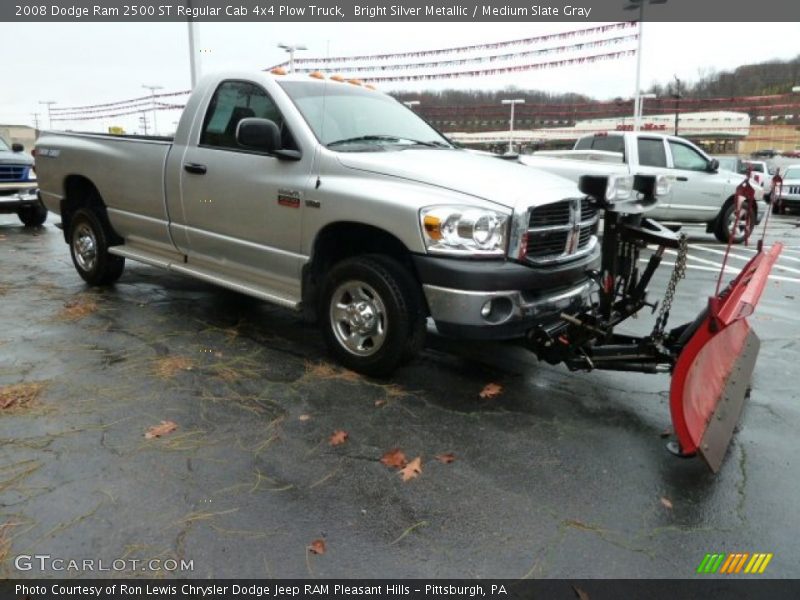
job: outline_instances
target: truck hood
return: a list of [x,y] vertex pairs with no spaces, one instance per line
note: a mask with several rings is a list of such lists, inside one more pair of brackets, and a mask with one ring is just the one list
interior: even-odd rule
[[543,204],[558,199],[580,195],[576,184],[567,179],[511,161],[489,156],[478,155],[462,150],[412,148],[403,150],[349,153],[338,153],[337,158],[344,167],[387,176],[400,178],[465,194],[511,208]]
[[17,153],[9,151],[0,150],[0,164],[15,164],[30,165],[34,162],[32,157],[26,153],[21,152]]

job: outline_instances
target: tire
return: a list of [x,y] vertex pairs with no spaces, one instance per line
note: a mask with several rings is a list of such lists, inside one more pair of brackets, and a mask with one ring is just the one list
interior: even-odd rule
[[336,360],[345,367],[366,375],[378,377],[388,376],[403,362],[411,359],[424,345],[426,317],[421,288],[409,271],[394,259],[379,255],[365,255],[344,260],[333,267],[325,279],[319,305],[319,318],[327,348]]
[[17,213],[18,217],[25,227],[39,227],[45,222],[48,212],[45,206],[38,202],[37,204],[23,207]]
[[[730,230],[733,226],[735,205],[735,201],[728,201],[723,208],[718,216],[714,233],[719,242],[728,243],[731,234]],[[752,207],[748,206],[749,212],[748,218],[743,221],[743,217],[745,217],[745,207],[743,206],[741,210],[742,213],[739,220],[739,232],[735,235],[731,241],[732,244],[739,244],[743,242],[745,238],[745,231],[747,230],[748,237],[751,234],[755,225],[755,215]]]
[[110,232],[95,212],[86,208],[75,211],[70,221],[68,241],[73,264],[78,273],[89,285],[98,286],[112,283],[120,277],[124,269],[125,263],[125,258],[108,253]]

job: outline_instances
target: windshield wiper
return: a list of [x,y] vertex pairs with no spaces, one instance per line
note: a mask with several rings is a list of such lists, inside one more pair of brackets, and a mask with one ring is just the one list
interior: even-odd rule
[[409,145],[419,145],[429,147],[435,147],[450,148],[446,143],[438,141],[425,142],[412,139],[388,135],[366,135],[338,140],[328,143],[327,147],[352,143],[356,143],[364,141],[383,141],[392,143],[397,142],[403,142]]

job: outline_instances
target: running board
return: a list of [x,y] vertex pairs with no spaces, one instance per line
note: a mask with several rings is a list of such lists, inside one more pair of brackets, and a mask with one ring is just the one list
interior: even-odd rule
[[189,276],[210,283],[284,307],[299,311],[302,304],[297,300],[265,287],[237,281],[214,272],[210,271],[185,263],[183,255],[169,255],[124,245],[109,247],[109,253],[149,265],[158,267]]

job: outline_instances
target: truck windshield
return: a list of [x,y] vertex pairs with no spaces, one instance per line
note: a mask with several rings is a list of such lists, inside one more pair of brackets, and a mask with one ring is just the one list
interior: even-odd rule
[[387,95],[357,86],[344,83],[330,83],[282,81],[280,85],[298,108],[320,142],[335,151],[357,151],[396,150],[413,147],[434,147],[449,148],[453,147],[446,139],[411,110]]

